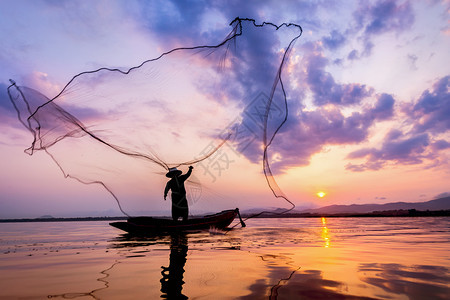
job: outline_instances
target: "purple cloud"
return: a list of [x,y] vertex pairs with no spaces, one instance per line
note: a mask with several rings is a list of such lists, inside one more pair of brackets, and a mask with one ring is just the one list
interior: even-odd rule
[[[140,3],[139,8],[135,13],[147,26],[152,32],[156,33],[162,38],[161,42],[172,48],[174,45],[195,46],[190,44],[194,41],[201,43],[206,41],[202,38],[202,33],[195,24],[200,24],[203,15],[208,7],[203,1],[197,1],[189,4],[184,2],[176,1],[169,1],[159,4],[152,1]],[[218,36],[225,36],[223,34]]]
[[350,84],[340,84],[336,83],[333,77],[329,72],[325,71],[326,66],[330,63],[321,53],[314,52],[316,53],[311,54],[306,63],[307,69],[306,79],[310,89],[314,95],[314,103],[319,106],[331,103],[344,105],[357,104],[359,103],[364,99],[372,95],[373,89],[369,88],[365,85],[356,83]]
[[421,132],[429,131],[436,134],[445,132],[450,129],[450,95],[449,91],[450,81],[450,76],[445,76],[439,80],[433,85],[433,89],[424,91],[412,108],[411,107],[407,108],[405,112],[410,114],[414,117],[415,123],[414,128],[414,132],[420,133]]
[[[280,172],[292,166],[307,165],[314,154],[320,151],[327,145],[334,145],[357,144],[367,139],[369,135],[369,130],[374,123],[390,119],[394,116],[394,106],[395,100],[392,95],[386,94],[373,95],[374,89],[361,84],[353,83],[340,84],[336,82],[333,76],[324,70],[330,62],[319,52],[323,49],[316,44],[309,43],[303,46],[310,55],[305,55],[302,64],[307,66],[305,71],[295,74],[303,88],[312,91],[313,101],[318,107],[314,110],[305,110],[300,101],[305,97],[305,93],[297,94],[291,90],[288,95],[297,95],[301,99],[289,103],[289,119],[277,136],[274,143],[270,148],[270,152],[277,157],[272,163],[272,167],[275,172]],[[242,147],[237,147],[250,161],[255,162],[259,161],[262,154],[259,143],[255,142],[250,145],[246,144],[246,148]],[[348,115],[343,113],[341,109],[348,106],[360,109]],[[243,123],[252,132],[258,132],[258,128],[250,126],[249,118],[244,118]],[[374,98],[375,102],[370,106],[363,103],[364,99]],[[262,137],[261,132],[256,135]],[[249,141],[247,137],[242,141]],[[259,137],[256,141],[261,141]]]
[[386,163],[391,162],[398,164],[417,164],[422,163],[426,156],[428,148],[430,144],[428,134],[421,134],[412,137],[403,139],[395,138],[391,139],[387,138],[380,149],[374,148],[364,148],[350,153],[347,157],[349,159],[354,159],[367,158],[366,162],[362,164],[356,165],[350,163],[346,166],[346,170],[355,171],[378,170],[385,166]]
[[[160,43],[166,45],[167,49],[181,46],[185,47],[196,46],[202,44],[214,45],[222,42],[217,38],[222,38],[229,32],[229,28],[222,21],[230,22],[237,17],[251,18],[260,23],[264,21],[279,23],[292,21],[298,23],[298,18],[293,17],[293,20],[286,20],[285,16],[276,14],[273,10],[274,2],[270,1],[258,3],[238,1],[214,2],[201,0],[190,3],[187,2],[170,0],[158,3],[160,1],[145,1],[139,4],[139,10],[132,10],[129,5],[125,5],[125,9],[131,10],[144,23],[151,33],[157,35]],[[295,11],[302,11],[306,15],[313,15],[318,8],[317,4],[311,3],[284,3],[284,9]],[[318,21],[311,18],[308,22],[313,26],[317,26]],[[267,17],[269,10],[271,17]]]
[[436,150],[444,150],[450,148],[450,143],[445,140],[436,140],[432,145],[432,147]]
[[373,119],[384,120],[391,118],[393,115],[393,108],[395,100],[394,99],[391,95],[387,94],[380,94],[382,95],[378,96],[378,100],[374,108],[373,108],[368,111],[368,115],[370,115]]
[[426,134],[422,134],[404,139],[396,139],[385,142],[380,153],[379,151],[372,152],[375,153],[378,159],[389,160],[406,163],[407,164],[412,163],[412,164],[421,162],[421,155],[425,152],[426,148],[429,144],[429,136]]
[[[367,139],[369,135],[369,129],[375,122],[385,120],[393,116],[393,108],[394,100],[391,95],[381,94],[374,106],[367,108],[361,112],[355,112],[348,116],[344,116],[341,111],[337,106],[331,109],[319,109],[312,111],[304,111],[295,116],[291,116],[291,120],[283,131],[277,137],[276,142],[270,150],[279,154],[284,158],[280,161],[272,161],[272,168],[278,172],[281,172],[287,168],[294,166],[307,165],[314,154],[320,151],[327,145],[336,145],[357,144]],[[363,149],[358,152],[353,154],[354,158],[372,155],[374,151],[370,149]],[[392,149],[390,153],[394,155],[396,151],[401,151],[401,148],[408,148],[408,141],[405,145],[399,144],[396,149]],[[372,168],[376,166],[381,167],[381,165],[374,162]],[[412,143],[414,145],[409,145],[412,149],[416,145]]]
[[399,32],[410,28],[414,22],[415,18],[411,5],[410,6],[409,0],[399,4],[397,0],[388,0],[379,2],[373,4],[369,2],[363,1],[358,9],[354,13],[355,19],[360,28],[363,28],[365,35],[373,35],[393,31]]
[[323,43],[327,48],[331,50],[335,50],[339,48],[344,45],[347,41],[347,39],[344,34],[341,33],[337,30],[333,30],[330,34],[330,35],[325,37],[322,39]]
[[[450,76],[446,76],[437,81],[433,86],[432,90],[425,90],[416,102],[403,108],[403,112],[407,118],[404,122],[412,125],[412,129],[408,131],[404,131],[399,129],[393,129],[386,135],[383,143],[380,148],[365,148],[354,151],[347,156],[348,159],[366,159],[366,162],[360,165],[348,164],[345,168],[352,171],[377,170],[389,163],[402,164],[420,164],[428,160],[436,160],[439,156],[439,151],[445,150],[450,148],[450,143],[444,139],[438,139],[438,135],[447,132],[450,128],[450,120],[449,122],[450,109],[449,82]],[[377,117],[381,120],[392,115],[393,100],[391,96],[383,94],[379,97],[378,102],[374,108],[370,111],[373,117]],[[435,165],[439,165],[438,161]]]
[[352,50],[348,55],[348,59],[353,60],[368,56],[371,54],[374,44],[371,40],[373,36],[390,32],[394,32],[398,33],[410,29],[416,19],[411,4],[407,1],[400,3],[395,0],[388,0],[384,1],[373,3],[366,1],[360,2],[360,6],[358,8],[353,14],[355,22],[354,28],[349,30],[349,32],[357,33],[362,32],[363,39],[363,50],[360,52],[356,50]]
[[347,59],[351,60],[355,60],[359,59],[359,55],[358,51],[354,49],[355,50],[353,50],[348,54]]

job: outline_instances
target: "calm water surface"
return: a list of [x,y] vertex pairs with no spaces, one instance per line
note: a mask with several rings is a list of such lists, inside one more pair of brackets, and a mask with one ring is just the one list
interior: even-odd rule
[[228,233],[213,231],[144,238],[132,238],[103,222],[17,223],[0,223],[0,299],[189,299],[450,299],[450,218],[366,218],[256,219],[248,220],[246,229],[237,227]]

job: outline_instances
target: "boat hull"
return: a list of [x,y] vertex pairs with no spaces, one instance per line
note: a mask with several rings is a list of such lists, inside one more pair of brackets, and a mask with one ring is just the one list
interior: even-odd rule
[[109,225],[130,233],[137,234],[145,234],[177,231],[200,230],[209,229],[211,228],[224,229],[229,226],[239,213],[237,208],[233,210],[227,210],[211,215],[195,218],[188,219],[187,221],[174,221],[170,219],[147,217],[131,217],[125,222],[113,222]]

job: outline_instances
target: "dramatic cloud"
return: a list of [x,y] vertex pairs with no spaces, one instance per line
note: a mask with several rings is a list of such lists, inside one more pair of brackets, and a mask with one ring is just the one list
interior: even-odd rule
[[[403,123],[413,125],[411,130],[406,130],[393,129],[386,135],[381,148],[364,148],[353,152],[348,155],[348,159],[366,159],[366,162],[360,165],[348,164],[346,168],[353,171],[377,170],[390,163],[399,164],[420,164],[425,161],[438,159],[439,151],[448,149],[450,144],[447,140],[439,138],[439,134],[446,134],[450,128],[450,123],[449,119],[450,111],[449,80],[450,76],[446,76],[435,83],[431,91],[427,90],[422,93],[416,103],[404,105],[403,111],[405,119]],[[382,118],[385,114],[383,107],[392,107],[393,102],[390,96],[383,95],[379,100],[379,105],[372,111],[375,115],[379,114]],[[392,113],[387,109],[388,115]]]
[[450,143],[445,140],[436,140],[432,145],[433,149],[438,151],[439,150],[444,150],[450,148]]
[[414,124],[414,132],[418,133],[428,131],[432,133],[443,133],[450,130],[450,94],[449,90],[450,84],[450,76],[446,76],[433,85],[433,89],[424,91],[414,106],[406,109],[406,112],[412,114]]
[[[290,167],[308,165],[311,158],[315,153],[322,151],[325,146],[330,145],[340,145],[357,144],[365,140],[369,137],[369,130],[371,126],[377,122],[389,119],[393,114],[393,108],[394,100],[391,95],[383,94],[378,96],[375,105],[367,107],[360,112],[354,112],[347,116],[344,115],[338,106],[317,109],[312,111],[301,111],[296,115],[291,112],[290,120],[283,129],[277,136],[274,144],[269,151],[272,155],[272,166],[275,172],[281,172]],[[242,151],[251,161],[256,162],[262,155],[257,138],[250,142],[247,136],[247,147]],[[397,151],[401,151],[402,146],[400,145]],[[258,129],[253,129],[252,133]]]
[[385,94],[380,94],[382,95],[378,96],[378,100],[375,106],[367,112],[367,115],[369,119],[373,120],[377,119],[378,120],[386,120],[393,116],[393,108],[395,100],[392,96],[393,95]]
[[[297,80],[296,84],[302,88],[291,88],[287,95],[294,94],[301,95],[301,99],[305,100],[305,93],[298,93],[299,90],[310,90],[312,101],[316,106],[307,108],[301,102],[289,103],[289,119],[277,136],[274,143],[268,151],[272,158],[272,167],[275,172],[282,172],[291,167],[307,165],[314,154],[321,151],[326,145],[337,145],[356,144],[368,139],[371,126],[377,122],[388,120],[394,116],[394,98],[388,94],[382,94],[374,95],[374,89],[358,83],[337,83],[332,74],[326,71],[330,63],[324,56],[321,45],[309,43],[300,47],[308,54],[295,64],[290,65]],[[262,154],[261,147],[259,143],[262,134],[256,126],[252,125],[252,116],[257,114],[244,114],[243,123],[249,134],[253,134],[259,138],[250,141],[248,134],[237,147],[250,161],[255,162],[260,161]],[[281,109],[275,105],[271,117],[278,120],[284,115]],[[252,80],[262,75],[255,74]],[[258,82],[268,82],[261,78]],[[351,112],[344,111],[351,107]],[[264,53],[267,59],[269,54]]]
[[364,29],[364,32],[368,35],[373,35],[393,31],[399,32],[411,27],[415,19],[413,11],[409,1],[399,4],[397,0],[386,0],[374,4],[364,1],[360,7],[355,13],[355,18]]
[[363,42],[363,47],[362,51],[353,50],[348,54],[348,59],[353,60],[368,56],[371,54],[374,47],[373,37],[390,32],[400,33],[401,32],[411,28],[415,20],[415,16],[412,7],[408,1],[401,3],[395,0],[387,0],[374,3],[366,1],[361,1],[359,7],[353,14],[355,23],[354,28],[347,31],[357,34],[361,34]]
[[[410,2],[383,1],[374,3],[361,2],[354,12],[352,25],[345,29],[334,29],[321,38],[321,43],[310,42],[302,45],[302,58],[291,75],[299,74],[300,88],[290,90],[300,96],[299,100],[305,99],[305,94],[300,92],[302,87],[310,91],[313,104],[318,107],[312,110],[302,110],[305,106],[289,104],[291,110],[288,122],[277,137],[276,142],[270,150],[274,157],[274,164],[281,170],[291,166],[308,164],[312,155],[320,151],[327,145],[357,144],[368,139],[370,127],[377,122],[388,120],[394,116],[394,98],[389,94],[375,94],[375,89],[359,82],[347,83],[339,83],[328,69],[331,63],[324,51],[340,49],[359,35],[363,36],[363,54],[368,55],[374,46],[371,40],[375,36],[389,32],[401,32],[410,28],[414,21],[414,14]],[[173,1],[164,2],[153,1],[139,4],[123,5],[124,11],[141,22],[148,33],[158,38],[160,44],[166,47],[191,46],[221,42],[216,37],[222,37],[232,28],[223,26],[223,21],[230,22],[235,16],[247,13],[251,17],[255,17],[254,6],[249,4],[227,5],[219,3],[207,6],[203,0],[188,5]],[[233,78],[241,78],[233,89],[226,88],[234,94],[225,95],[218,90],[209,90],[207,86],[200,87],[220,101],[227,99],[244,99],[249,106],[254,99],[247,95],[256,95],[258,91],[251,88],[270,84],[273,80],[272,76],[279,60],[279,44],[273,44],[274,37],[265,32],[261,34],[256,31],[247,31],[251,45],[238,44],[240,60],[246,63],[239,65],[231,64]],[[441,132],[448,127],[448,121],[444,118],[446,105],[440,102],[444,96],[441,82],[430,92],[426,91],[411,111],[421,122],[416,128],[416,135],[403,139],[388,139],[383,148],[377,151],[364,150],[372,165],[379,160],[400,159],[398,152],[404,149],[409,157],[406,162],[417,162],[419,158],[412,159],[413,154],[422,153],[420,146],[438,149],[446,149],[446,140],[432,141],[429,136],[419,134],[431,128]],[[247,132],[237,146],[252,162],[260,161],[261,151],[260,145],[256,142],[261,140],[262,130],[249,115],[244,113],[242,123]],[[293,11],[297,9],[305,13],[317,13],[317,5],[289,4]],[[96,111],[73,107],[71,111],[77,111],[78,116],[96,118]],[[262,17],[270,4],[261,4],[255,15]],[[70,14],[70,18],[77,18],[80,14],[89,19],[90,14],[85,12],[85,7],[76,14]],[[348,56],[350,60],[358,59],[361,54],[356,50],[352,50]],[[431,107],[434,100],[445,107]],[[284,114],[280,113],[273,120],[276,124]],[[66,6],[51,5],[52,9],[61,9]],[[315,24],[305,22],[313,28],[318,28],[319,22]],[[351,113],[344,112],[345,107],[353,109]],[[118,12],[101,17],[110,18]],[[275,19],[284,19],[279,15],[274,14]],[[372,100],[374,104],[368,105],[366,100]],[[388,151],[384,155],[379,152]]]
[[176,1],[146,1],[135,7],[129,7],[143,23],[147,26],[150,31],[155,33],[161,37],[161,42],[170,47],[177,45],[180,46],[195,46],[192,42],[201,43],[206,41],[202,36],[203,31],[193,24],[203,24],[202,19],[208,7],[203,1],[198,1],[191,3]]
[[397,133],[393,139],[393,135],[389,135],[380,149],[370,148],[372,149],[362,149],[349,154],[348,158],[353,159],[357,158],[368,157],[369,162],[381,161],[393,161],[397,163],[408,164],[416,164],[421,162],[427,146],[430,144],[428,134],[422,134],[408,138],[399,138]]
[[364,99],[373,93],[373,89],[357,83],[351,84],[339,84],[335,82],[334,78],[330,73],[326,71],[326,68],[329,64],[329,60],[325,58],[321,52],[317,51],[318,52],[312,52],[307,59],[306,67],[307,65],[306,78],[310,89],[314,95],[314,103],[319,106],[324,105],[329,103],[346,105],[359,103]]

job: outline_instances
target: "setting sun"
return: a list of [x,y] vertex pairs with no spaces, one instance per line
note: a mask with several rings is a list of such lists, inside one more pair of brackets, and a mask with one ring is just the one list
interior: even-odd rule
[[326,194],[327,193],[321,191],[316,194],[319,198],[323,198]]

